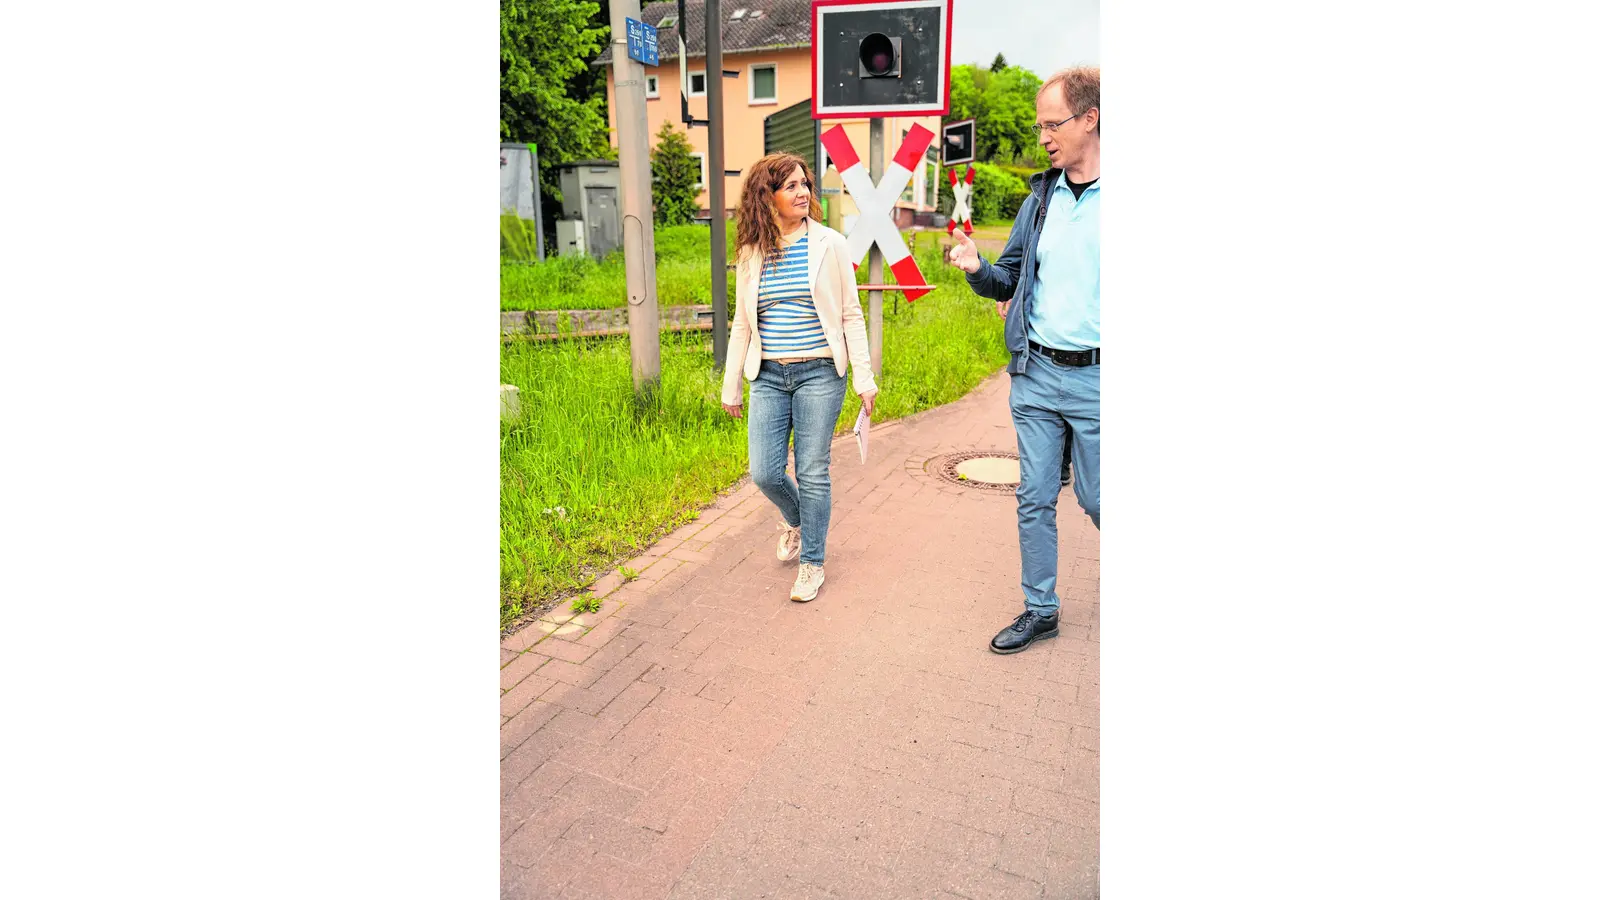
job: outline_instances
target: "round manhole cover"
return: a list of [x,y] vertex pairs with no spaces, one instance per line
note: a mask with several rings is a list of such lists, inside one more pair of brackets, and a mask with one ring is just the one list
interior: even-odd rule
[[1007,451],[979,450],[944,455],[930,459],[925,466],[925,471],[944,481],[965,487],[994,492],[1013,493],[1020,482],[1020,463],[1017,453]]

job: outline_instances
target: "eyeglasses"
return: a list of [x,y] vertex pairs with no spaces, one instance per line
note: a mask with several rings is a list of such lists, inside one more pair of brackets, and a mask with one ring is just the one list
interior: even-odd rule
[[1071,120],[1077,118],[1083,114],[1075,114],[1075,115],[1063,120],[1057,122],[1040,124],[1036,123],[1030,126],[1031,131],[1036,138],[1040,136],[1045,129],[1054,131]]

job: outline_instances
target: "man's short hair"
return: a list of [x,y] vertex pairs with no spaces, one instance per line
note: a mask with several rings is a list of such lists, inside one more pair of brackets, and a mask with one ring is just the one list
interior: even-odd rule
[[[1055,89],[1061,91],[1068,106],[1075,115],[1081,114],[1091,108],[1099,109],[1100,95],[1100,71],[1098,67],[1090,66],[1078,66],[1060,70],[1044,82],[1038,93],[1042,95],[1049,90]],[[1098,120],[1094,131],[1099,134],[1100,128]]]

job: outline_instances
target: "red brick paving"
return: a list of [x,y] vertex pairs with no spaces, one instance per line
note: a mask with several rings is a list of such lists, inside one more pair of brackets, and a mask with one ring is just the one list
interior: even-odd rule
[[991,654],[986,641],[1021,610],[1014,497],[943,484],[921,470],[923,460],[960,449],[1015,450],[1003,373],[958,402],[876,430],[869,464],[861,466],[852,439],[837,443],[827,580],[816,602],[800,605],[787,600],[796,565],[775,559],[776,512],[748,483],[628,565],[640,575],[628,584],[616,573],[595,584],[603,608],[593,615],[553,615],[502,641],[502,894],[505,898],[1081,898],[1098,896],[1098,534],[1065,489],[1060,508],[1062,635],[1011,657]]

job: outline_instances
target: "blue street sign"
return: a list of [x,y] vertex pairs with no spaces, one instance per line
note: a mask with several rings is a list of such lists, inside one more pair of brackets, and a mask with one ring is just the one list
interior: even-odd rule
[[631,18],[626,18],[628,56],[648,66],[659,66],[658,28]]

